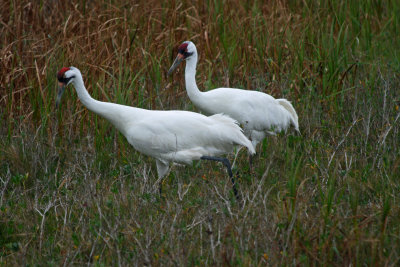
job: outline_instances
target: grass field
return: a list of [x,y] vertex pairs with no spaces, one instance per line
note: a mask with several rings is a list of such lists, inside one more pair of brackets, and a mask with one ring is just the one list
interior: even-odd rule
[[[11,0],[0,3],[0,266],[31,265],[85,265],[104,266],[149,265],[280,266],[284,265],[343,266],[398,266],[400,262],[400,57],[400,2],[395,0],[269,1],[226,0],[222,1],[107,1]],[[81,69],[88,92],[96,99],[150,109],[177,109],[198,111],[186,95],[182,65],[173,77],[165,76],[181,42],[190,39],[197,45],[199,56],[197,82],[201,91],[223,86],[258,90],[291,100],[299,115],[301,137],[292,132],[265,139],[258,147],[253,175],[249,170],[246,151],[241,151],[234,170],[238,177],[243,203],[236,203],[224,166],[209,162],[199,162],[187,167],[174,167],[163,183],[164,195],[158,195],[157,176],[154,160],[136,152],[110,123],[85,109],[72,86],[68,87],[59,109],[55,110],[56,72],[62,67],[71,65]]]

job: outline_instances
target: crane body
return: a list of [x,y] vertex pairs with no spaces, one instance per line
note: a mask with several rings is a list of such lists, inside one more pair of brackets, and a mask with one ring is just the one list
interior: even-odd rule
[[179,46],[178,51],[178,55],[168,73],[170,74],[183,60],[186,60],[185,77],[185,85],[189,97],[196,107],[208,115],[221,113],[229,116],[239,122],[243,128],[245,134],[251,141],[255,150],[257,144],[264,139],[267,134],[275,134],[278,132],[285,131],[292,124],[298,132],[299,130],[297,113],[290,102],[285,99],[277,99],[263,92],[233,88],[218,88],[203,92],[198,89],[195,79],[196,69],[198,57],[196,47],[191,41],[186,41]]

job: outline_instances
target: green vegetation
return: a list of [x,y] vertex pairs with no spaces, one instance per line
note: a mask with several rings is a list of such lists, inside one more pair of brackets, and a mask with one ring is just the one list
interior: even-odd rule
[[[39,265],[198,265],[256,266],[261,265],[398,265],[400,257],[400,89],[400,2],[392,0],[305,1],[152,1],[34,1],[23,0],[0,2],[0,266]],[[56,73],[61,67],[73,65],[82,71],[88,91],[97,99],[151,109],[172,109],[195,110],[184,89],[183,67],[171,78],[166,73],[176,54],[176,46],[188,39],[195,41],[200,55],[197,79],[199,87],[204,90],[222,86],[239,87],[262,91],[291,100],[299,115],[301,137],[291,133],[267,138],[257,149],[254,174],[249,171],[246,152],[241,151],[235,166],[244,203],[236,203],[224,166],[209,162],[199,162],[190,167],[174,167],[164,182],[164,196],[158,196],[155,161],[136,152],[108,122],[85,109],[79,101],[73,88],[68,87],[59,110],[55,110]]]

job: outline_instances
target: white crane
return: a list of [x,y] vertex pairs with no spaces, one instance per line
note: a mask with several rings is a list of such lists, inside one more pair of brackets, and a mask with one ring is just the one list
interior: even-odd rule
[[206,92],[202,92],[198,89],[195,78],[198,55],[196,47],[192,41],[184,41],[178,48],[178,54],[176,58],[168,72],[170,75],[182,61],[186,59],[185,78],[186,89],[190,99],[194,104],[198,108],[209,115],[222,113],[227,115],[239,122],[243,128],[245,135],[250,139],[255,150],[258,143],[264,139],[267,134],[275,135],[275,133],[285,130],[292,124],[299,133],[298,118],[297,113],[289,101],[285,99],[276,99],[270,95],[257,91],[246,90],[233,88],[218,88]]
[[173,110],[169,111],[156,111],[143,109],[112,103],[97,101],[91,97],[85,87],[81,73],[76,67],[64,67],[58,72],[57,77],[60,87],[57,94],[56,107],[58,106],[66,85],[73,83],[80,100],[89,110],[103,117],[113,124],[126,138],[135,149],[142,153],[155,158],[159,181],[167,174],[170,162],[185,164],[191,164],[193,160],[210,160],[222,162],[226,166],[233,185],[234,194],[238,197],[230,163],[228,159],[215,156],[230,153],[235,145],[246,146],[251,154],[255,153],[251,142],[245,137],[236,121],[225,115],[217,114],[209,117],[193,112]]

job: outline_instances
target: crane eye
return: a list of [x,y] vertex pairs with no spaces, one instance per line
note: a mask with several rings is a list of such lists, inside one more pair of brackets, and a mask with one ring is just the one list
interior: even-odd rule
[[188,52],[187,49],[187,47],[184,51],[184,49],[181,49],[177,52],[182,55],[183,55],[184,59],[188,58],[189,57],[194,53],[192,52]]

